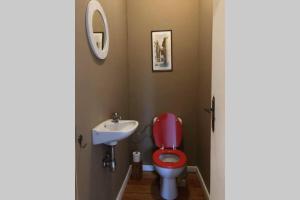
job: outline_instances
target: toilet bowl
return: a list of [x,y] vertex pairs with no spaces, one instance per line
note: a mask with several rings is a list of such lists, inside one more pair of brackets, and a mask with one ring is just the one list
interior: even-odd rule
[[176,179],[183,171],[186,166],[187,159],[185,153],[175,148],[180,146],[182,139],[182,120],[175,115],[171,113],[165,113],[153,119],[153,134],[155,145],[159,148],[153,153],[152,157],[154,165],[155,170],[160,176],[160,191],[161,197],[168,200],[175,199],[178,195],[177,187],[176,183]]

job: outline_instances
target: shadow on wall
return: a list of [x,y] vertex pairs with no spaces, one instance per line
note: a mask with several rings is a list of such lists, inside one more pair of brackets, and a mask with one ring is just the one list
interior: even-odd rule
[[140,99],[139,97],[139,102],[143,102],[142,107],[143,108],[141,113],[135,113],[135,116],[131,116],[131,118],[135,119],[139,119],[138,120],[140,124],[137,131],[131,137],[131,143],[130,148],[131,146],[131,151],[135,151],[137,150],[142,152],[142,155],[144,164],[152,164],[152,153],[155,149],[154,143],[152,135],[152,129],[153,119],[156,115],[157,114],[153,112],[156,110],[155,104],[151,103],[154,101],[154,94],[155,94],[154,90],[153,85],[149,84],[148,85],[146,81],[142,83],[144,88],[146,88],[145,93],[141,94]]

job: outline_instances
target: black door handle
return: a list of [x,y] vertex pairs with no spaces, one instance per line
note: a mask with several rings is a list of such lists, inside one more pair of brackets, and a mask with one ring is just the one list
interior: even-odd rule
[[206,108],[203,110],[211,114],[211,122],[212,130],[214,133],[215,125],[215,97],[213,96],[211,103],[211,108]]
[[210,113],[214,110],[211,108],[206,108],[203,110],[209,113]]

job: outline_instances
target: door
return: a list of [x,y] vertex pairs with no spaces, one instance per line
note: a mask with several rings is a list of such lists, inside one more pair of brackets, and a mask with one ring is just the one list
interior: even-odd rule
[[215,99],[215,107],[214,111],[215,113],[214,128],[211,132],[211,163],[210,194],[210,200],[225,200],[225,133],[225,71],[224,34],[225,34],[224,27],[224,0],[213,0],[213,16],[212,57],[212,95]]

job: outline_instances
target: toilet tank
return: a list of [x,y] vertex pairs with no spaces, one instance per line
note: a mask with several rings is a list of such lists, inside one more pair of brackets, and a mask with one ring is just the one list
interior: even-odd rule
[[155,145],[160,148],[162,147],[167,148],[174,148],[179,147],[182,141],[182,123],[181,121],[175,114],[171,113],[164,113],[154,119],[153,128],[153,134]]

